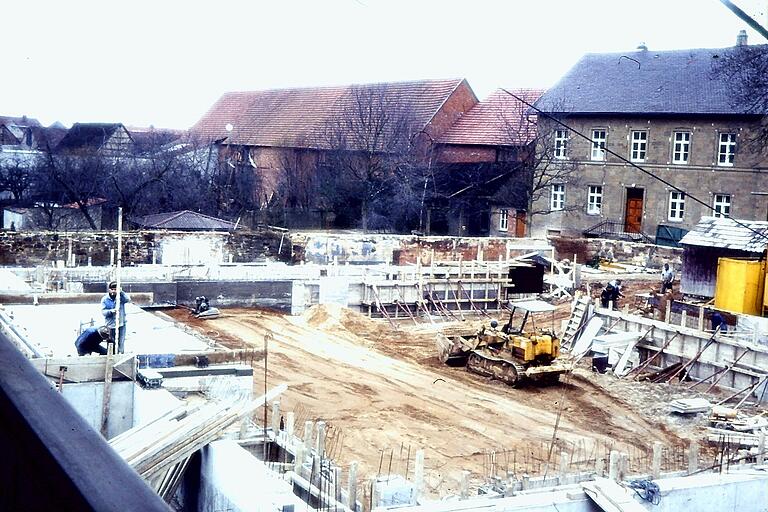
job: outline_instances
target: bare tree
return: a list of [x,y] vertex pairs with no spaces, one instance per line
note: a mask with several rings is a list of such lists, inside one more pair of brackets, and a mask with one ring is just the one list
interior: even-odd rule
[[740,111],[761,116],[759,125],[748,142],[752,150],[758,153],[768,151],[768,119],[766,115],[768,111],[768,48],[764,45],[754,46],[742,45],[722,52],[717,59],[713,59],[711,77],[725,81],[729,84],[731,96],[730,101],[732,106]]
[[320,170],[321,182],[321,192],[340,217],[348,220],[359,219],[362,229],[366,232],[370,227],[396,229],[404,228],[386,220],[392,211],[394,192],[404,182],[409,183],[412,170],[411,159],[411,137],[413,133],[413,118],[407,103],[388,91],[386,86],[372,87],[353,87],[340,106],[339,114],[330,119],[325,128],[324,141],[328,149],[325,160]]
[[25,198],[27,192],[31,190],[35,180],[35,171],[39,166],[38,155],[15,155],[11,157],[0,160],[0,191],[6,191],[10,192],[14,200],[19,201]]

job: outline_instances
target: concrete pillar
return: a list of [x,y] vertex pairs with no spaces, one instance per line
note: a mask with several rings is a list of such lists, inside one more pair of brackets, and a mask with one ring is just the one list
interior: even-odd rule
[[286,415],[286,426],[285,424],[286,432],[286,436],[290,443],[294,435],[295,414],[293,411],[289,411]]
[[651,477],[655,479],[659,478],[661,473],[661,465],[662,461],[663,447],[662,443],[657,441],[653,445],[653,453],[652,458]]
[[320,459],[319,455],[312,455],[312,480],[310,483],[315,486],[319,489],[321,480]]
[[421,496],[423,491],[424,479],[424,450],[417,450],[415,458],[414,481],[415,488],[414,491],[414,499],[417,503]]
[[699,446],[697,442],[691,440],[688,450],[688,474],[695,473],[698,469],[699,450]]
[[604,477],[605,475],[605,460],[603,457],[599,457],[596,459],[595,466],[595,473],[597,477]]
[[760,433],[759,432],[758,443],[757,464],[760,465],[764,464],[766,437],[765,433],[762,429]]
[[567,475],[568,465],[569,467],[568,452],[562,451],[560,455],[559,473],[560,483],[563,484]]
[[240,430],[239,435],[240,439],[244,439],[247,435],[248,426],[249,420],[250,419],[246,417],[241,420],[240,425]]
[[276,440],[279,432],[280,414],[280,401],[273,401],[272,406],[271,427]]
[[468,496],[469,481],[470,471],[463,470],[461,475],[460,486],[460,498],[465,500]]
[[298,474],[299,476],[303,476],[301,472],[305,456],[305,445],[300,442],[295,445],[294,452],[295,457],[294,460],[294,472]]
[[611,449],[609,459],[609,479],[612,480],[617,481],[619,476],[619,471],[620,453]]
[[622,452],[620,456],[619,469],[618,481],[622,481],[626,478],[629,473],[629,456],[626,452]]
[[349,468],[348,479],[348,506],[353,512],[356,511],[357,491],[357,467],[358,463],[356,461],[352,461]]
[[341,468],[335,465],[333,469],[334,477],[334,483],[333,481],[334,489],[334,497],[337,502],[341,503],[342,499],[342,493],[341,472]]
[[312,442],[313,438],[313,423],[310,419],[310,421],[305,421],[304,433],[303,442],[306,450],[311,450],[312,446],[313,446]]
[[378,486],[377,485],[377,477],[373,476],[375,477],[371,477],[371,505],[370,509],[378,508],[380,499]]
[[681,313],[681,326],[686,327],[687,327],[687,311],[684,309]]
[[322,458],[324,457],[325,439],[325,421],[317,421],[317,435],[315,447],[317,454]]
[[671,298],[667,301],[666,305],[665,320],[666,324],[670,322],[671,314],[671,305],[672,301]]
[[521,489],[524,490],[528,489],[530,486],[530,475],[527,474],[523,474],[522,479],[521,485]]

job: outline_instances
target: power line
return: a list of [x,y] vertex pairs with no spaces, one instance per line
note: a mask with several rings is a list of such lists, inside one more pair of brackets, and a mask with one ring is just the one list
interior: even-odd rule
[[[642,167],[611,150],[606,145],[600,149],[643,173],[692,199],[695,202],[716,213],[718,211],[712,206],[650,171]],[[594,146],[595,142],[592,138],[584,134],[552,115],[536,107],[522,98],[503,88],[501,90],[541,115],[588,141]],[[731,217],[727,217],[732,221],[738,225],[752,232],[758,237],[768,240],[768,232],[759,231],[744,223]]]

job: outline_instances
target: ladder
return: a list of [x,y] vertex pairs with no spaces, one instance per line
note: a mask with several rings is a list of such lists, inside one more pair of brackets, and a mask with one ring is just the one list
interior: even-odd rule
[[576,299],[573,304],[573,309],[570,317],[561,337],[561,349],[570,351],[571,348],[585,322],[591,301],[589,296],[585,295]]

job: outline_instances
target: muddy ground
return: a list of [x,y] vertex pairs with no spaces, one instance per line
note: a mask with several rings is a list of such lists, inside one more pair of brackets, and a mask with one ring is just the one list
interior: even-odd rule
[[[331,456],[344,467],[351,461],[359,461],[359,475],[367,477],[389,473],[412,474],[416,449],[425,450],[425,484],[433,496],[456,492],[462,471],[471,471],[474,486],[484,481],[490,473],[542,474],[560,410],[551,472],[556,471],[561,451],[568,452],[572,471],[589,469],[613,447],[628,452],[634,467],[642,472],[654,440],[668,446],[667,469],[675,469],[688,438],[697,438],[702,421],[669,419],[663,404],[672,398],[691,394],[671,385],[618,382],[613,376],[592,374],[586,367],[579,369],[558,386],[514,388],[458,368],[445,367],[435,356],[435,332],[451,325],[399,323],[396,329],[385,320],[375,320],[335,305],[314,306],[302,316],[292,317],[269,311],[238,308],[224,309],[220,319],[197,321],[184,310],[171,310],[170,315],[226,346],[237,349],[243,346],[262,347],[267,332],[274,336],[268,347],[268,387],[287,382],[289,389],[281,398],[282,411],[295,410],[297,435],[302,435],[304,420],[325,420],[329,427],[327,446]],[[628,284],[624,293],[629,297],[655,287],[656,283]],[[259,394],[264,388],[262,362],[256,361],[254,391]],[[568,315],[569,305],[560,304],[556,325]]]

